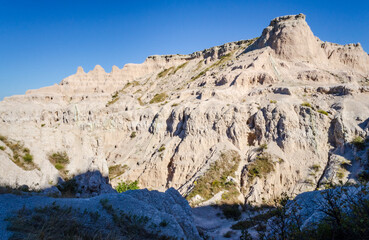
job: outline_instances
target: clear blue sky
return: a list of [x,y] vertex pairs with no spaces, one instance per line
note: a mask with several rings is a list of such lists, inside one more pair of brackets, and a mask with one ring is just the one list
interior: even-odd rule
[[161,54],[184,54],[232,41],[257,37],[268,24],[272,18],[283,15],[303,13],[307,15],[307,20],[314,33],[323,40],[342,44],[360,42],[365,50],[369,52],[369,1],[311,1],[257,1],[203,0],[163,1],[157,0],[145,1],[139,0],[125,1],[39,0],[20,1],[16,0],[0,0],[0,101],[3,97],[18,94],[24,94],[27,89],[33,89],[58,83],[64,78],[74,73],[79,65],[87,72],[98,63],[109,73],[113,64],[121,68],[126,63],[141,63],[148,55]]

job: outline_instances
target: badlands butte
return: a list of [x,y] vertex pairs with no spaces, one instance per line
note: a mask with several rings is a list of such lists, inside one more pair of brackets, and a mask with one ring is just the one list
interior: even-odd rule
[[[0,102],[0,184],[14,188],[26,185],[33,190],[48,189],[59,182],[90,171],[99,171],[115,187],[118,183],[137,180],[140,188],[163,191],[173,187],[194,206],[225,203],[268,204],[285,192],[291,196],[337,184],[356,183],[367,172],[368,153],[360,150],[357,146],[365,147],[365,140],[369,133],[369,57],[359,44],[342,45],[321,41],[310,29],[303,14],[274,18],[258,38],[233,42],[185,55],[150,56],[141,64],[127,64],[121,69],[114,66],[109,74],[99,64],[87,74],[80,66],[75,74],[52,86],[27,91],[25,95],[8,97]],[[58,162],[55,158],[59,156],[70,161]]]

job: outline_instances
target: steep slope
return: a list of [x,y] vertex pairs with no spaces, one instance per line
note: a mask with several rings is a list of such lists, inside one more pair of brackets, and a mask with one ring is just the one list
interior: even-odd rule
[[[59,85],[28,91],[25,95],[9,97],[0,103],[0,134],[5,137],[0,143],[4,149],[0,154],[0,160],[5,167],[0,169],[0,183],[12,186],[28,185],[32,188],[42,188],[55,184],[59,175],[69,177],[90,170],[99,170],[115,184],[123,180],[139,180],[140,186],[152,189],[163,190],[172,187],[176,188],[194,204],[217,202],[246,202],[259,204],[270,201],[284,192],[294,194],[323,187],[326,183],[342,181],[356,181],[358,175],[365,167],[357,161],[358,157],[366,159],[365,152],[356,150],[350,143],[356,135],[364,138],[368,135],[369,97],[369,57],[358,44],[344,46],[323,42],[313,35],[303,14],[275,18],[263,32],[260,38],[229,43],[187,55],[151,56],[142,64],[128,64],[121,69],[115,67],[108,74],[99,66],[87,74],[80,67],[76,74],[64,79]],[[25,169],[23,155],[17,163],[14,157],[16,141],[20,141],[29,149],[36,167],[32,170]],[[67,153],[69,160],[65,165],[56,167],[50,161],[50,154]],[[341,164],[350,161],[352,165],[342,169]]]

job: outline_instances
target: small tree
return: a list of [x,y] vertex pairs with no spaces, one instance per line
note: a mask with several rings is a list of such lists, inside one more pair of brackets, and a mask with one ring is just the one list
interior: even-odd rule
[[124,181],[120,182],[116,188],[117,192],[120,193],[130,190],[135,190],[139,189],[138,182],[138,180],[137,180],[133,182],[129,181],[125,182]]

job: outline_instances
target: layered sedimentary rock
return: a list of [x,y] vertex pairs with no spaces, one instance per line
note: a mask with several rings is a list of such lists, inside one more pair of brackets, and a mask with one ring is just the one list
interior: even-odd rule
[[[357,160],[367,161],[366,152],[356,150],[350,142],[356,137],[365,138],[368,134],[369,101],[369,57],[358,44],[340,45],[323,42],[313,35],[303,14],[275,18],[258,39],[238,41],[186,55],[150,56],[141,64],[127,64],[121,69],[114,67],[108,74],[99,66],[86,74],[80,67],[76,74],[51,87],[28,91],[25,95],[6,98],[0,103],[0,134],[8,140],[0,141],[4,149],[0,151],[0,183],[12,186],[27,185],[32,188],[46,188],[58,182],[58,176],[70,177],[91,170],[98,170],[115,184],[121,181],[138,180],[141,188],[163,190],[174,187],[187,197],[194,190],[200,192],[191,202],[197,204],[209,200],[201,194],[199,182],[205,183],[204,176],[224,154],[231,153],[240,158],[233,175],[218,181],[220,188],[231,182],[233,187],[224,190],[224,194],[233,190],[232,200],[259,204],[270,201],[283,192],[294,194],[323,187],[328,182],[356,181],[358,174],[366,167]],[[20,141],[33,157],[34,169],[26,170],[22,166],[24,153],[16,162],[14,155],[15,148],[10,144]],[[69,163],[58,167],[50,161],[50,154],[65,151],[69,157]],[[351,162],[347,168],[339,167],[346,162]],[[215,196],[219,190],[214,190],[210,196]]]

